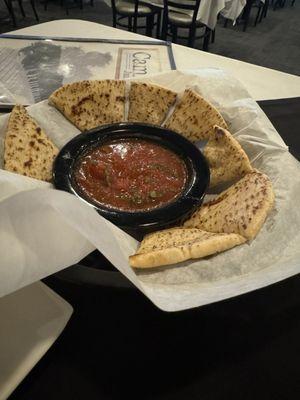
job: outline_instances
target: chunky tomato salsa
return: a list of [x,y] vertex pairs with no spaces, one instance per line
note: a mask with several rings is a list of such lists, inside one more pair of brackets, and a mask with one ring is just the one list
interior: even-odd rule
[[128,211],[149,210],[166,204],[177,198],[184,189],[187,178],[187,170],[184,162],[173,152],[151,141],[135,139],[134,138],[116,141],[94,148],[82,156],[75,165],[74,174],[75,182],[84,196],[93,200],[102,205]]

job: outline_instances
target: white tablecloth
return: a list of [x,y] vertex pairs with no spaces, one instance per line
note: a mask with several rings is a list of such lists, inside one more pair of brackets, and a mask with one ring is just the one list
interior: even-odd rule
[[217,21],[217,17],[219,13],[220,13],[227,18],[235,21],[241,13],[246,4],[246,0],[201,0],[198,15],[199,20],[213,30],[215,28]]
[[235,22],[236,20],[243,10],[247,2],[247,0],[227,0],[224,8],[222,9],[221,14],[222,16]]
[[[235,21],[242,11],[246,4],[246,0],[201,0],[198,12],[197,19],[210,28],[213,29],[215,28],[217,22],[217,18],[218,14],[222,11],[222,15],[231,20]],[[163,0],[143,0],[143,1],[156,6],[163,7]],[[178,11],[186,13],[192,16],[192,12],[188,10],[184,11],[178,8]],[[105,3],[111,8],[111,0],[104,0]],[[226,15],[223,15],[223,9]]]

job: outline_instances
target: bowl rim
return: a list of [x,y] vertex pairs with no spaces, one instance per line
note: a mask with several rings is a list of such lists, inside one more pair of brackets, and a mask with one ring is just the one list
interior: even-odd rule
[[[119,122],[121,123],[108,124],[80,133],[67,142],[59,152],[54,162],[53,171],[53,182],[55,187],[60,190],[64,190],[75,195],[83,201],[93,207],[104,217],[119,226],[150,225],[154,225],[168,216],[170,220],[175,220],[182,214],[186,213],[197,205],[200,205],[208,187],[210,178],[208,163],[199,148],[190,141],[181,135],[169,129],[155,125],[137,122]],[[93,201],[87,197],[82,196],[76,186],[73,177],[73,169],[79,158],[90,149],[118,139],[130,138],[131,137],[148,140],[157,143],[176,153],[184,162],[187,168],[188,176],[188,181],[182,192],[172,201],[164,205],[147,210],[130,211],[107,207]]]

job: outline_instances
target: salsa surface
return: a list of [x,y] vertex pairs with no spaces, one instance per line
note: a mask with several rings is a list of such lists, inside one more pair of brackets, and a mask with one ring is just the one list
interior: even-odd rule
[[177,198],[184,189],[187,179],[187,170],[183,161],[173,152],[153,142],[133,138],[116,141],[94,148],[82,156],[75,165],[74,178],[78,187],[85,196],[104,206],[129,211],[149,210],[166,204]]

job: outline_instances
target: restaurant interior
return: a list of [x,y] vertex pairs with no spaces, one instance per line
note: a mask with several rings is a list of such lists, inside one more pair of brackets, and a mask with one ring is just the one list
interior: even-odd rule
[[0,0],[0,400],[295,400],[300,398],[299,358],[300,354],[300,131],[300,0]]

